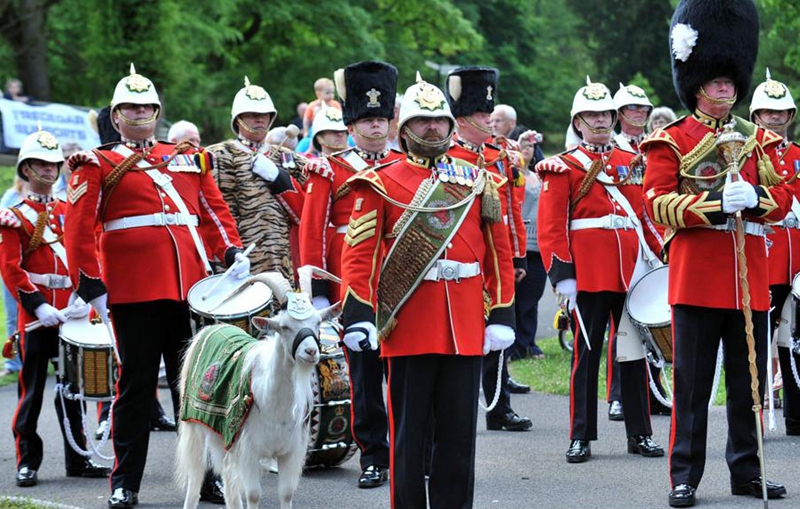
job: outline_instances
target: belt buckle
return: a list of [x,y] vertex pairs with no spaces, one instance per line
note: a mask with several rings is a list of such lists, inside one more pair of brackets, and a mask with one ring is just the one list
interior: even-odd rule
[[176,225],[178,221],[177,220],[177,215],[175,214],[163,214],[164,221],[166,225]]
[[60,276],[55,274],[47,274],[47,286],[52,289],[60,289],[64,287],[64,276]]
[[791,216],[786,217],[786,218],[784,222],[786,228],[797,228],[798,226],[798,218]]
[[625,220],[626,219],[621,216],[615,215],[612,216],[612,221],[613,229],[623,229],[627,230],[627,224]]
[[460,281],[458,266],[453,264],[439,264],[439,277],[447,281],[455,280],[458,284]]

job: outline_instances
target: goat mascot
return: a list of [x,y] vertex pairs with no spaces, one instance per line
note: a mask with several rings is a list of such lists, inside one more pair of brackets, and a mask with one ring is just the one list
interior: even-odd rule
[[181,374],[181,420],[176,456],[178,481],[187,488],[184,509],[196,509],[208,454],[215,472],[221,472],[225,487],[226,509],[241,509],[244,494],[248,509],[258,509],[261,494],[259,461],[263,458],[276,458],[278,465],[278,493],[282,509],[291,509],[293,496],[301,476],[308,445],[309,435],[307,416],[312,404],[311,376],[320,357],[318,333],[321,322],[335,317],[339,311],[338,304],[318,311],[313,308],[307,294],[293,292],[289,283],[279,273],[265,273],[251,277],[246,284],[264,282],[284,308],[275,318],[253,317],[253,322],[259,330],[272,330],[261,340],[256,340],[240,329],[229,324],[219,324],[203,328],[192,341],[186,353]]

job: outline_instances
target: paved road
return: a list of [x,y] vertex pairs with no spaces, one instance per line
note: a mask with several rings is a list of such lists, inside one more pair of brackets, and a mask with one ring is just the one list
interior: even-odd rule
[[[514,406],[520,414],[530,416],[534,423],[533,431],[523,433],[487,432],[481,424],[478,432],[475,504],[476,509],[557,508],[640,508],[667,507],[667,458],[647,459],[625,453],[624,424],[600,419],[599,441],[593,443],[593,459],[586,464],[570,465],[565,462],[564,453],[568,444],[568,399],[560,396],[531,394],[514,397]],[[14,482],[15,464],[10,423],[16,398],[15,387],[0,388],[0,496],[25,496],[87,509],[105,509],[109,489],[106,480],[65,478],[63,467],[63,453],[53,407],[48,404],[43,413],[40,428],[45,440],[46,460],[40,471],[40,484],[33,488],[17,488]],[[295,500],[295,508],[353,509],[389,507],[388,486],[372,490],[357,490],[355,483],[359,470],[356,458],[338,468],[308,472],[301,481]],[[730,496],[724,453],[726,427],[724,408],[712,409],[708,460],[704,480],[698,494],[703,508],[760,507],[760,502],[753,498]],[[147,468],[140,495],[140,508],[182,508],[183,492],[171,482],[175,435],[171,433],[153,433],[151,439]],[[774,508],[795,508],[800,506],[800,439],[784,436],[780,418],[779,430],[768,435],[767,442],[768,476],[786,484],[790,494],[785,500],[771,502]],[[265,496],[260,507],[277,508],[276,475],[264,471],[262,478]],[[654,417],[655,439],[666,446],[669,423],[668,417]],[[604,415],[606,404],[600,403],[600,415]],[[200,504],[204,509],[218,506]]]

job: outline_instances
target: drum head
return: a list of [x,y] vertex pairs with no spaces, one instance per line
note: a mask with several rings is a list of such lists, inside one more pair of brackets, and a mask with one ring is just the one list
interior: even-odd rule
[[111,347],[112,340],[106,325],[102,323],[90,323],[89,316],[77,319],[70,319],[61,325],[59,334],[62,340],[76,346],[81,346],[89,348],[96,348]]
[[272,300],[272,292],[267,285],[259,281],[252,284],[225,302],[224,300],[241,286],[247,283],[234,277],[226,277],[211,291],[223,274],[209,276],[199,281],[190,290],[187,297],[190,308],[196,313],[204,317],[221,318],[232,318],[244,316],[264,308]]
[[636,322],[647,325],[661,325],[671,323],[671,310],[668,300],[668,266],[662,266],[647,273],[630,289],[626,305],[631,318]]
[[791,293],[798,299],[800,299],[800,273],[798,273],[798,274],[794,276],[791,287]]

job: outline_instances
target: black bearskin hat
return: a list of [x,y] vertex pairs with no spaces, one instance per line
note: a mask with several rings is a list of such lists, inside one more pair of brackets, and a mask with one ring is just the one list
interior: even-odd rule
[[702,84],[718,77],[727,77],[733,80],[736,87],[737,103],[743,101],[749,95],[753,71],[758,51],[759,21],[756,6],[752,0],[681,0],[672,17],[670,32],[671,63],[674,87],[683,105],[691,112],[696,108],[696,93]]
[[337,70],[334,74],[334,79],[337,91],[343,103],[342,111],[344,124],[349,125],[360,119],[378,117],[390,120],[394,118],[395,101],[397,93],[398,70],[390,64],[377,61],[362,61]]
[[496,93],[499,73],[498,69],[487,67],[462,67],[454,70],[447,77],[445,87],[445,94],[454,117],[469,116],[477,112],[491,113],[494,109],[495,104],[494,100]]

